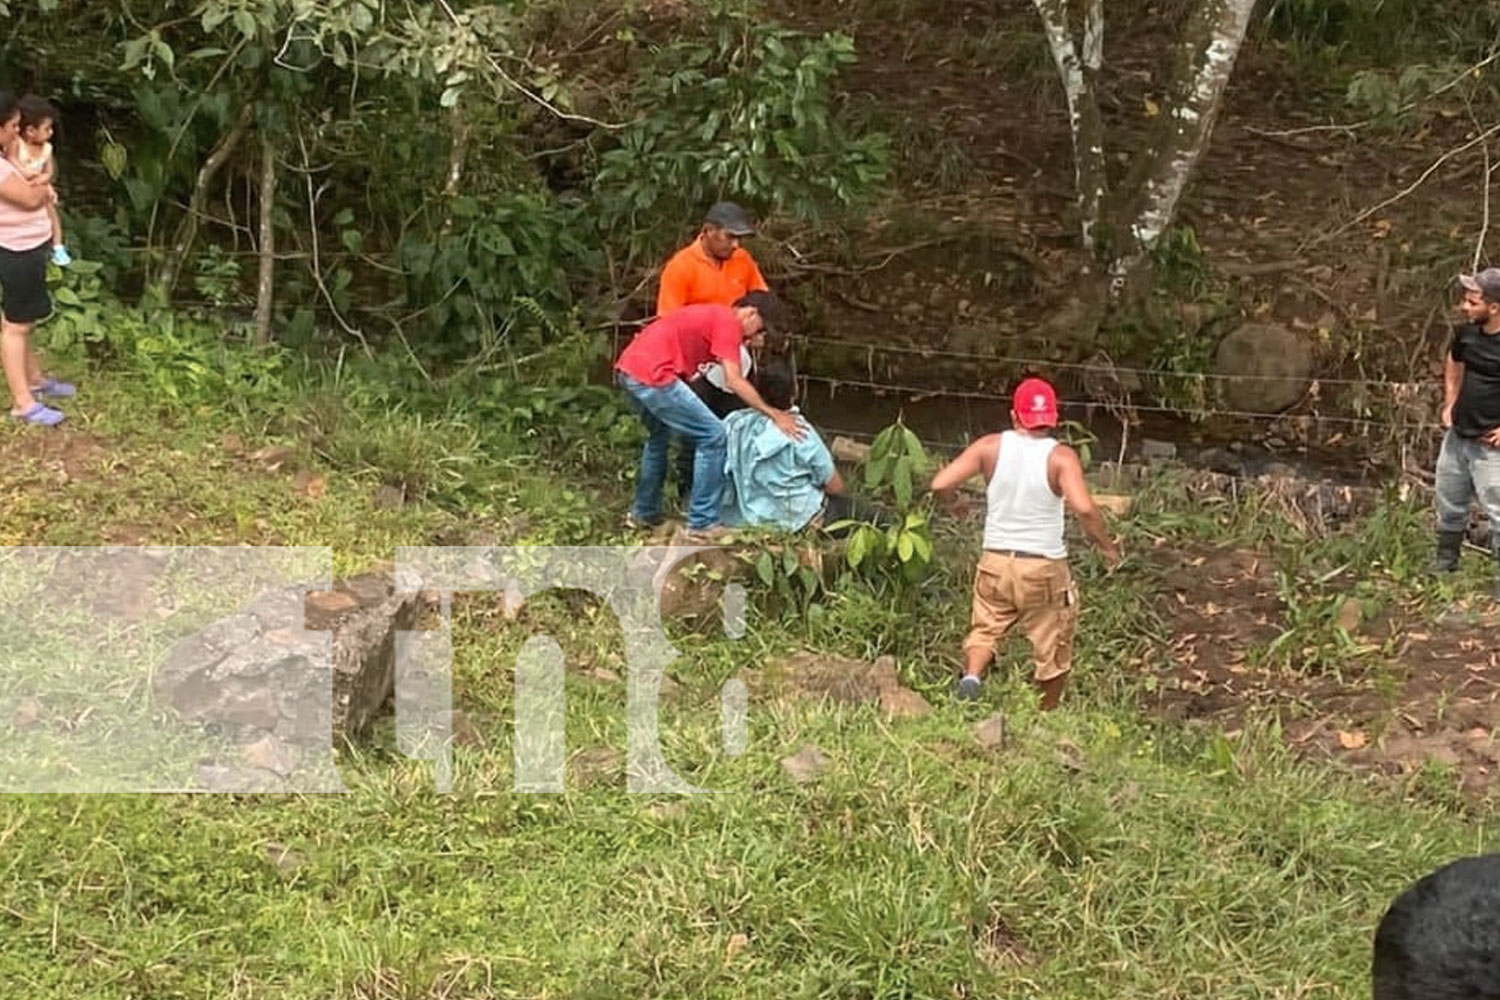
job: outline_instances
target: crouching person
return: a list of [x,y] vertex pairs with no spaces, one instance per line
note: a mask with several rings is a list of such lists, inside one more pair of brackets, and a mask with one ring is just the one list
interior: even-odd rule
[[711,541],[723,532],[719,517],[726,439],[724,425],[685,381],[712,359],[722,363],[726,385],[776,432],[794,441],[807,433],[793,413],[767,405],[739,369],[742,343],[758,346],[765,335],[765,326],[777,316],[777,302],[769,293],[753,292],[740,299],[733,307],[710,304],[682,307],[644,328],[624,350],[615,365],[617,380],[633,401],[647,430],[629,525],[635,527],[659,524],[670,437],[675,433],[691,441],[695,449],[695,470],[689,506],[686,541],[693,544]]
[[1500,854],[1490,854],[1453,861],[1420,879],[1396,897],[1380,921],[1373,941],[1372,1000],[1500,1000]]
[[790,532],[831,525],[847,519],[885,524],[885,514],[849,496],[828,447],[796,407],[796,376],[788,360],[776,356],[766,361],[757,374],[756,384],[767,405],[796,415],[806,435],[796,441],[779,432],[763,413],[747,409],[731,412],[724,420],[726,443],[722,513],[725,526],[769,526]]

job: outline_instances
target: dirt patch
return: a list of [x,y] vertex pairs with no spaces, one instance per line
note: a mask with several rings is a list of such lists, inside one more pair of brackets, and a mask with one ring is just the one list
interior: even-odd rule
[[758,700],[800,701],[851,706],[870,704],[878,705],[887,719],[922,718],[932,711],[923,696],[902,684],[894,657],[882,657],[873,663],[827,654],[802,651],[788,658],[767,664],[765,670],[749,673],[745,679],[751,695]]
[[1253,551],[1162,544],[1152,556],[1164,570],[1165,589],[1159,608],[1173,635],[1145,700],[1150,711],[1173,721],[1213,723],[1232,733],[1260,720],[1279,718],[1287,743],[1308,756],[1335,760],[1361,771],[1401,778],[1433,765],[1452,769],[1463,792],[1472,798],[1484,798],[1500,762],[1500,655],[1494,638],[1500,617],[1492,610],[1435,624],[1422,622],[1416,612],[1398,609],[1365,626],[1349,615],[1356,646],[1367,655],[1350,657],[1333,672],[1311,675],[1264,665],[1261,654],[1285,629],[1273,558]]
[[63,429],[49,429],[42,433],[38,428],[18,427],[0,435],[0,462],[10,469],[29,468],[41,472],[49,484],[63,484],[85,478],[98,469],[108,452],[102,441],[90,434]]
[[156,608],[155,586],[165,566],[165,554],[135,548],[86,548],[65,550],[59,555],[48,582],[57,602],[63,606],[77,605],[95,615],[124,622],[137,622],[149,617]]
[[988,926],[979,934],[978,953],[982,961],[991,968],[1006,969],[1021,968],[1032,964],[1037,957],[1027,944],[1007,923],[1000,915],[994,913]]

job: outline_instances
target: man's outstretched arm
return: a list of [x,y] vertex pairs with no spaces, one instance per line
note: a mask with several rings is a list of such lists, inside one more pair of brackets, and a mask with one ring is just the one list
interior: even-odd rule
[[1110,535],[1105,520],[1094,502],[1085,480],[1081,463],[1073,449],[1061,445],[1054,452],[1055,460],[1058,464],[1058,483],[1066,503],[1078,518],[1086,535],[1101,552],[1110,568],[1119,564],[1121,558],[1118,545]]

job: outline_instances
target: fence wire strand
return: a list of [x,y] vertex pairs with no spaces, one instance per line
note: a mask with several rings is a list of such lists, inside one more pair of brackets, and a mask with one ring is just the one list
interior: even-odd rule
[[[1386,427],[1399,426],[1414,430],[1431,430],[1440,428],[1437,423],[1418,422],[1402,423],[1363,417],[1211,408],[1207,407],[1179,407],[1155,405],[1124,404],[1116,400],[1090,399],[1059,400],[1059,409],[1074,412],[1094,409],[1119,410],[1125,413],[1156,413],[1181,417],[1208,418],[1233,418],[1264,422],[1317,422],[1359,427]],[[1010,405],[1011,397],[997,393],[972,390],[938,389],[861,379],[838,378],[800,373],[798,377],[801,382],[829,385],[834,392],[842,386],[923,398],[949,398],[973,400]]]

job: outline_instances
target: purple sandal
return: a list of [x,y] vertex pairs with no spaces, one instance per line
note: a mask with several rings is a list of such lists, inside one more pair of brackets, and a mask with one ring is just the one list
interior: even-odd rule
[[71,383],[59,381],[49,377],[44,379],[42,383],[32,389],[33,394],[38,396],[56,398],[68,398],[76,395],[76,387]]
[[36,402],[31,408],[22,413],[13,413],[12,418],[37,425],[52,427],[60,423],[65,419],[65,415],[60,411]]

